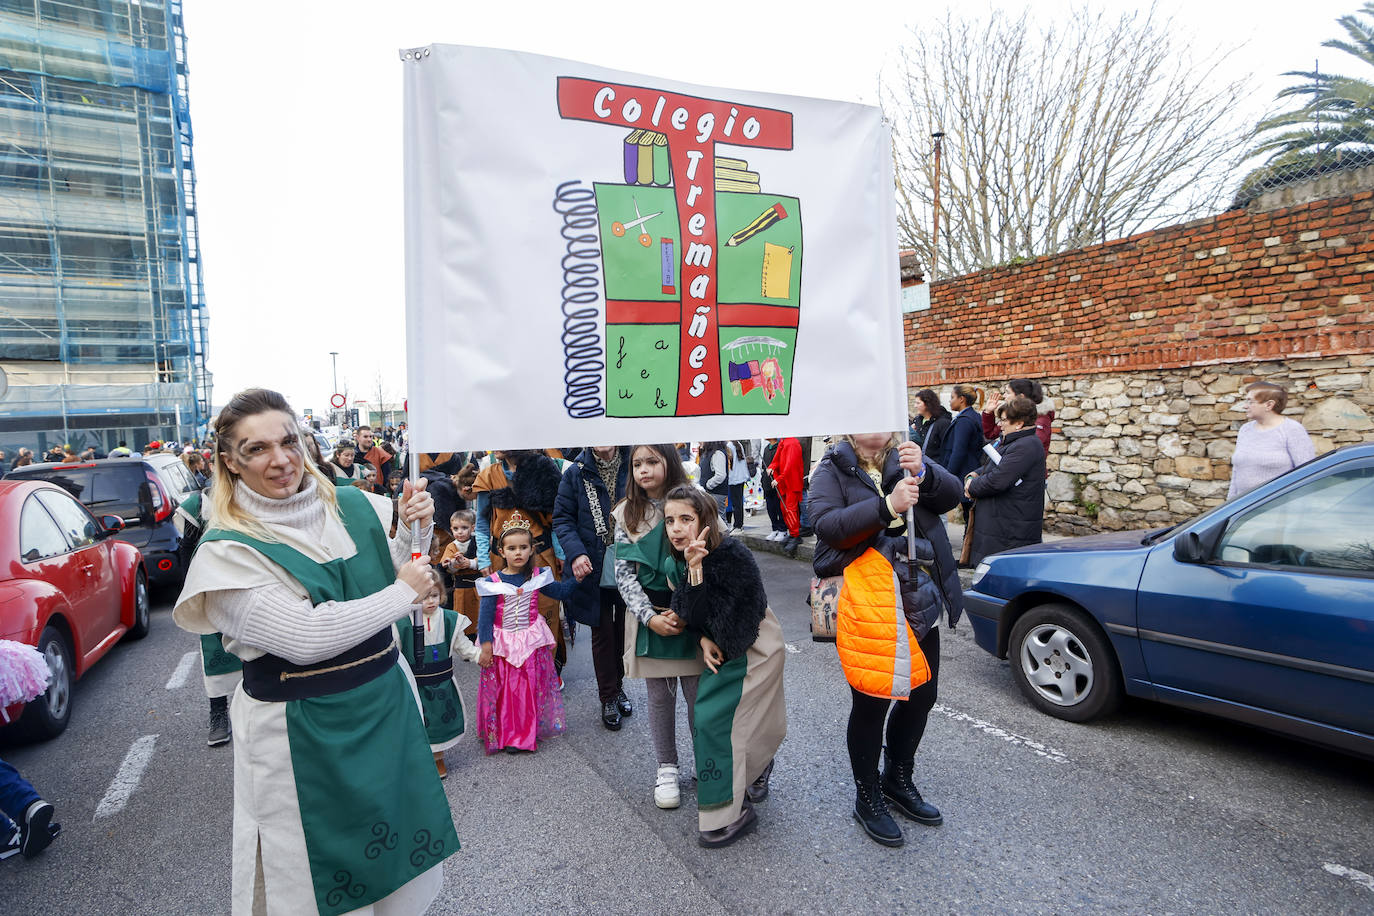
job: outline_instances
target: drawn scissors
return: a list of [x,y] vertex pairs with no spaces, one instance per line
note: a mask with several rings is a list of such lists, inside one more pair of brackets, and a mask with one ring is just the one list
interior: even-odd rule
[[662,210],[645,216],[641,215],[636,199],[632,198],[637,219],[628,223],[617,221],[613,222],[611,226],[612,233],[618,237],[623,237],[628,229],[641,226],[641,231],[638,237],[639,243],[644,247],[650,247],[652,243],[652,237],[642,228],[642,224],[655,217],[662,214]]

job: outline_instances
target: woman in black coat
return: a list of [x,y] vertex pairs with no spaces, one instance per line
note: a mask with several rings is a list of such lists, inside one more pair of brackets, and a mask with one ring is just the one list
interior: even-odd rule
[[949,432],[953,421],[950,412],[941,404],[937,395],[932,389],[926,388],[917,392],[917,426],[913,428],[913,439],[921,446],[924,457],[947,468],[950,452]]
[[616,586],[601,587],[606,548],[615,535],[611,511],[624,495],[630,467],[629,447],[610,447],[586,447],[563,473],[554,505],[553,528],[579,586],[563,604],[570,620],[592,628],[592,657],[602,709],[603,726],[612,731],[621,729],[622,717],[631,715],[634,709],[623,690],[624,660],[625,604]]
[[[904,510],[910,505],[917,528],[916,553],[936,586],[911,590],[914,599],[925,602],[916,608],[906,604],[907,582],[903,582],[904,607],[916,638],[930,669],[930,679],[899,701],[864,694],[851,686],[851,711],[846,735],[857,794],[854,815],[872,839],[887,846],[900,846],[905,839],[887,807],[888,799],[907,817],[931,826],[943,822],[938,808],[923,800],[913,781],[914,757],[937,696],[940,652],[938,622],[941,610],[946,609],[951,628],[962,614],[962,595],[956,563],[941,516],[960,503],[960,481],[936,463],[925,461],[919,447],[910,442],[899,445],[884,434],[847,435],[828,452],[811,475],[810,512],[817,538],[813,569],[818,577],[838,576],[872,546],[889,557],[907,552]],[[886,766],[879,776],[879,759],[885,743],[887,748]],[[901,577],[908,563],[896,561],[893,569]],[[904,464],[917,478],[904,480]]]
[[1017,547],[1042,542],[1046,465],[1044,448],[1036,435],[1037,407],[1029,398],[1018,396],[997,408],[1002,437],[994,444],[1001,461],[989,460],[966,480],[965,493],[975,501],[970,563],[977,564],[988,555]]

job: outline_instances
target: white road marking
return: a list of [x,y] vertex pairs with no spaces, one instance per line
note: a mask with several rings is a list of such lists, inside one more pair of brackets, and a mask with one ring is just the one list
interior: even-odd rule
[[785,643],[785,650],[790,654],[799,654],[801,650],[797,647],[791,644]]
[[1334,876],[1346,878],[1364,887],[1374,893],[1374,876],[1364,872],[1345,866],[1333,863],[1323,863],[1323,869]]
[[185,654],[180,660],[173,674],[165,685],[167,690],[174,690],[185,686],[197,660],[200,656],[199,652],[193,651]]
[[994,737],[1000,738],[1011,744],[1026,747],[1038,755],[1058,763],[1066,763],[1070,760],[1064,752],[1029,738],[1015,734],[994,724],[937,703],[933,710],[956,721],[966,723],[974,728]]
[[135,741],[127,753],[116,774],[95,812],[94,819],[98,819],[116,814],[124,808],[133,792],[137,789],[144,771],[152,757],[158,734],[142,736]]

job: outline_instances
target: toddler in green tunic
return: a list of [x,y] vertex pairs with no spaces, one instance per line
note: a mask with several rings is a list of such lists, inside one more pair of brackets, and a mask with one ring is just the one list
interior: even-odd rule
[[421,656],[417,661],[412,616],[396,620],[398,642],[415,676],[424,716],[427,735],[440,779],[447,777],[444,752],[458,743],[464,732],[468,714],[452,671],[452,659],[457,658],[476,663],[480,652],[464,632],[472,622],[463,615],[443,608],[444,586],[437,570],[429,567],[433,587],[418,602],[422,613],[424,640]]

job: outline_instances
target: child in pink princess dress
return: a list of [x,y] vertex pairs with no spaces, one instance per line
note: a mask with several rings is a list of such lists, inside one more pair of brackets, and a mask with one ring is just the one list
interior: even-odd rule
[[554,662],[555,637],[537,608],[540,592],[561,601],[577,586],[575,581],[559,582],[551,569],[529,566],[534,548],[529,521],[517,512],[506,521],[496,541],[506,567],[476,582],[476,590],[480,598],[478,617],[479,664],[483,670],[479,681],[478,730],[488,755],[504,748],[509,753],[536,751],[538,739],[562,732],[567,727]]

